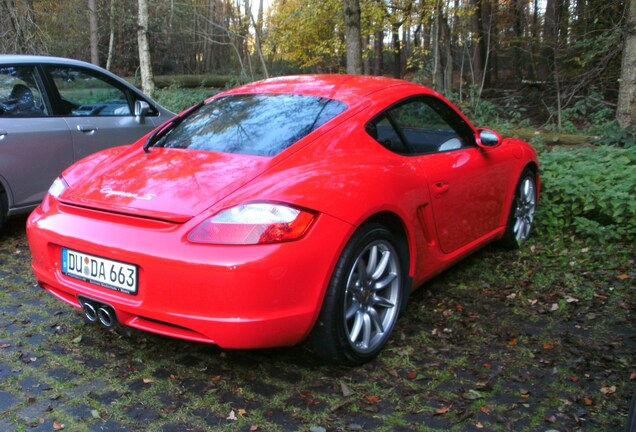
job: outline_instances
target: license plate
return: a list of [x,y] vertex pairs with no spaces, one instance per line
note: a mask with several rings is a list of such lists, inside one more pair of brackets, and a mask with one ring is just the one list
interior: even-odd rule
[[84,253],[65,248],[62,248],[62,273],[68,276],[107,288],[130,294],[136,294],[137,290],[137,277],[138,275],[137,266]]

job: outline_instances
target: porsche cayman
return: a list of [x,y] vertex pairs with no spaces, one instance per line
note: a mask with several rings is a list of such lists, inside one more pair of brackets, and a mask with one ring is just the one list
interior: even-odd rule
[[89,156],[64,171],[26,223],[37,284],[60,300],[83,310],[87,320],[110,326],[117,323],[158,334],[237,349],[287,346],[306,341],[309,347],[324,358],[348,364],[361,364],[374,358],[387,343],[412,290],[468,254],[495,240],[508,249],[523,245],[530,233],[540,190],[537,154],[527,143],[476,127],[443,96],[421,85],[387,78],[338,75],[312,75],[269,79],[225,91],[179,114],[131,146],[115,147]]

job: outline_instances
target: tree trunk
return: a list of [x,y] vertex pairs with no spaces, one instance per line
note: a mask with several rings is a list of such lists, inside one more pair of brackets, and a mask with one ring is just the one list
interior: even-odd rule
[[514,14],[514,23],[513,27],[514,35],[514,40],[512,44],[513,48],[513,67],[514,77],[520,82],[524,76],[524,70],[523,66],[524,62],[523,57],[523,52],[522,48],[524,37],[523,28],[524,30],[524,23],[526,22],[524,2],[521,0],[512,0],[511,4]]
[[352,74],[362,74],[361,39],[361,13],[359,0],[344,0],[344,12],[345,34],[346,56],[346,65],[347,73]]
[[99,65],[99,57],[98,44],[99,40],[97,20],[96,0],[88,0],[89,25],[90,33],[90,47],[91,63],[95,65]]
[[142,91],[151,96],[155,89],[148,38],[148,24],[149,18],[148,13],[148,9],[146,0],[138,0],[138,41],[140,68],[141,73]]
[[109,24],[110,30],[108,52],[107,56],[106,69],[111,70],[112,65],[114,48],[115,36],[115,0],[110,0],[110,7]]
[[393,61],[393,76],[396,78],[402,78],[401,59],[401,54],[402,48],[399,34],[399,30],[402,24],[401,22],[392,24],[392,35]]
[[628,9],[625,41],[621,69],[621,78],[617,109],[617,120],[620,126],[624,128],[631,127],[636,127],[636,0],[629,0]]
[[374,37],[374,62],[373,75],[378,76],[382,74],[383,68],[383,53],[384,43],[383,41],[384,37],[384,33],[382,29],[378,29],[380,30],[376,30]]
[[472,32],[477,35],[477,40],[473,41],[472,66],[472,85],[479,85],[482,81],[484,72],[485,54],[486,51],[484,41],[485,37],[484,32],[484,28],[482,16],[482,0],[473,0],[474,13],[472,17]]
[[433,60],[433,69],[432,80],[433,88],[438,91],[441,91],[443,87],[443,80],[444,78],[442,64],[441,43],[442,45],[441,36],[441,0],[437,0],[434,13],[432,25],[432,38]]

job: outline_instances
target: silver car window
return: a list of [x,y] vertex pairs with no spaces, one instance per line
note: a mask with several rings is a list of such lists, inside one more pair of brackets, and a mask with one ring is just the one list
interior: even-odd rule
[[0,116],[17,117],[38,117],[48,115],[48,111],[42,97],[42,93],[35,75],[34,66],[0,66]]
[[133,116],[128,99],[124,91],[101,78],[90,74],[81,69],[67,66],[49,66],[48,70],[56,86],[62,100],[62,114],[73,116]]

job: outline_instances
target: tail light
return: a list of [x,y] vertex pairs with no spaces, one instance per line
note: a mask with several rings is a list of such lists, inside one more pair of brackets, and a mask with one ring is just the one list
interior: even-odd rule
[[188,236],[189,241],[195,243],[244,245],[277,243],[291,241],[301,238],[307,231],[317,216],[314,212],[280,204],[268,203],[249,203],[230,208],[222,211],[198,225]]

